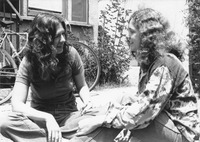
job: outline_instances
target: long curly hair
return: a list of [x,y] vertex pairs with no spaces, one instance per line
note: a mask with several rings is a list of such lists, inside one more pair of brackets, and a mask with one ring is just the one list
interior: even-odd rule
[[[28,38],[28,45],[26,53],[27,58],[31,65],[30,71],[32,75],[32,79],[37,78],[39,78],[43,80],[48,80],[52,77],[52,73],[57,71],[59,67],[59,69],[64,69],[66,65],[67,61],[67,57],[66,56],[68,51],[66,47],[68,47],[67,43],[64,44],[63,53],[58,58],[56,54],[56,50],[53,44],[54,44],[54,40],[56,35],[57,25],[62,24],[63,27],[66,33],[66,28],[65,19],[60,16],[52,14],[46,13],[41,13],[37,15],[36,16],[32,22],[31,27],[29,31]],[[65,37],[67,38],[67,34],[66,35]]]
[[171,53],[177,56],[180,60],[184,60],[184,51],[185,47],[181,45],[183,44],[177,40],[176,35],[174,32],[169,30],[170,25],[168,21],[162,16],[162,14],[150,8],[145,8],[134,12],[131,16],[129,20],[129,23],[132,19],[132,24],[138,29],[141,35],[140,40],[140,49],[139,56],[143,57],[147,57],[149,65],[155,60],[155,58],[164,53]]

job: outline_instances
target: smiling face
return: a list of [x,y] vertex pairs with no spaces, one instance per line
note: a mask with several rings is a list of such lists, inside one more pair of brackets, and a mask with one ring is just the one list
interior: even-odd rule
[[139,30],[135,27],[133,23],[133,19],[131,20],[130,21],[128,25],[128,29],[129,43],[129,47],[131,51],[131,53],[134,53],[134,55],[139,48],[140,46],[140,34]]
[[56,54],[61,54],[63,51],[63,46],[66,40],[65,33],[65,31],[62,25],[60,23],[57,27],[56,35],[54,41],[54,46],[56,49]]

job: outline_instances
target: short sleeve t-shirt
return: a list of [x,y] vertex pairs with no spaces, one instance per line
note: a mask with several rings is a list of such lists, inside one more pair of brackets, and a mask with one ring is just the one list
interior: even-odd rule
[[73,76],[75,76],[84,71],[83,64],[79,55],[75,48],[74,48],[70,46],[68,55],[70,56],[70,65],[67,65],[67,68],[58,74],[55,78],[56,79],[51,79],[47,81],[46,81],[39,79],[32,80],[30,79],[31,73],[27,70],[30,68],[30,64],[27,59],[28,58],[24,57],[20,65],[16,78],[16,82],[20,82],[27,85],[31,87],[32,96],[32,100],[36,103],[47,103],[54,104],[62,102],[69,102],[74,101],[74,97],[72,93],[73,88],[72,79],[73,81]]

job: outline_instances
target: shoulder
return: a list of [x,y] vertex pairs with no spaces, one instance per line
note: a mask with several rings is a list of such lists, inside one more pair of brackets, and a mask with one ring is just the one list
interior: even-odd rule
[[182,68],[183,66],[182,62],[174,55],[170,53],[165,53],[167,54],[164,54],[158,57],[153,64],[153,66],[157,66],[156,67],[164,65],[164,66],[171,67],[175,67],[179,66],[179,68]]
[[165,53],[167,54],[162,55],[160,59],[161,59],[161,61],[169,64],[173,63],[174,64],[178,64],[182,65],[182,63],[175,55],[170,53]]
[[78,52],[75,48],[76,47],[71,46],[70,45],[68,49],[69,51],[69,55],[72,61],[76,60],[80,58],[80,56]]
[[77,54],[77,50],[72,46],[68,46],[70,47],[67,49],[69,49],[69,53],[72,54],[72,55]]
[[31,65],[26,56],[24,56],[20,64],[20,66],[27,67],[28,69]]
[[168,68],[170,72],[172,72],[176,74],[178,73],[182,73],[187,74],[187,72],[183,66],[182,62],[174,55],[169,53],[165,53],[167,54],[164,54],[157,58],[155,62],[154,63],[151,68],[151,72],[155,70],[157,68],[161,66],[164,66]]

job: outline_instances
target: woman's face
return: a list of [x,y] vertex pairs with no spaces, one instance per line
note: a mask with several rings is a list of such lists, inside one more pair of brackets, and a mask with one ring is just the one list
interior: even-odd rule
[[62,25],[60,23],[57,27],[56,35],[54,41],[54,46],[56,49],[56,54],[61,54],[63,51],[63,46],[66,40],[65,35],[65,31]]
[[129,38],[128,36],[129,40],[129,47],[131,51],[131,53],[137,54],[136,53],[140,46],[140,33],[138,29],[133,25],[133,20],[131,20],[128,25],[128,34]]

